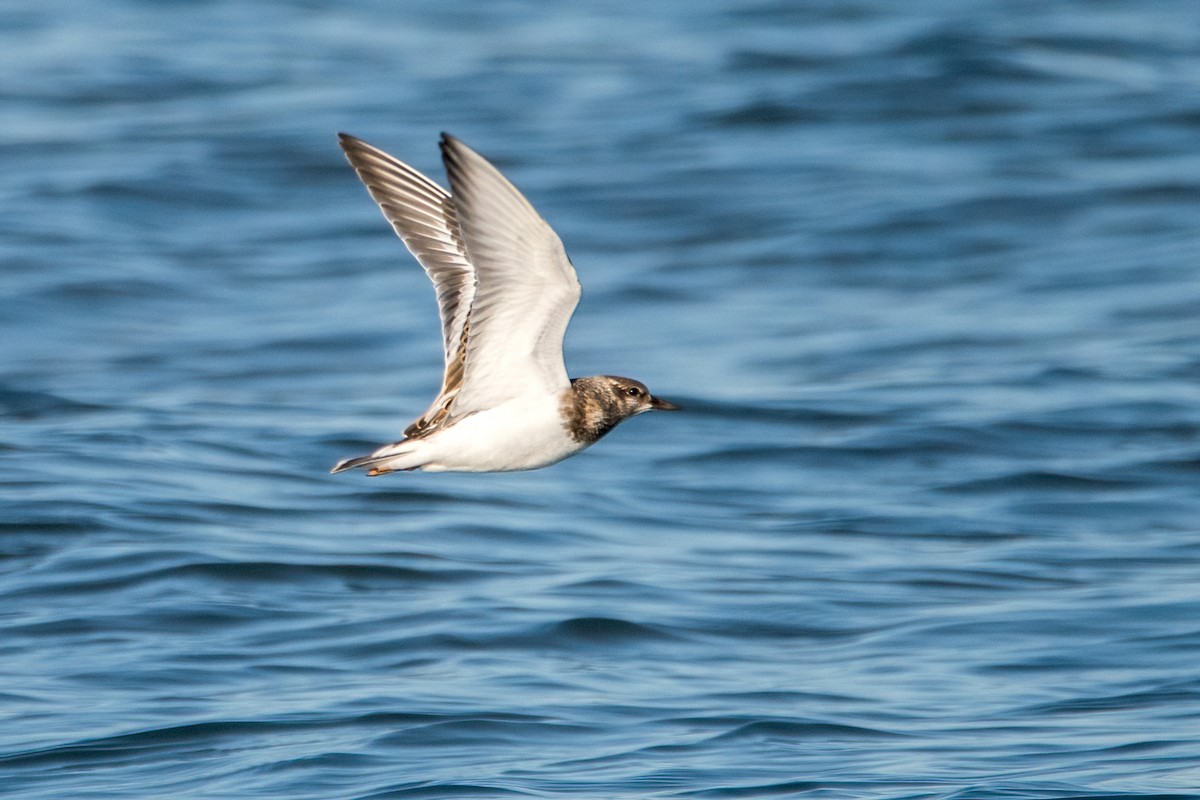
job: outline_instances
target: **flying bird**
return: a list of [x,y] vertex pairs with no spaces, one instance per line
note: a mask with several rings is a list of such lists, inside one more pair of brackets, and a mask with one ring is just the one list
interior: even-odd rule
[[607,375],[568,379],[562,352],[563,336],[582,292],[575,270],[558,236],[517,189],[491,163],[457,139],[443,132],[439,145],[451,188],[449,193],[416,170],[362,140],[344,133],[338,135],[346,156],[387,219],[434,284],[441,321],[445,367],[441,389],[427,410],[404,430],[404,437],[367,455],[340,461],[331,472],[364,467],[370,477],[403,470],[482,472],[528,470],[552,465],[589,447],[624,420],[650,410],[678,411],[678,406],[652,395],[643,383],[629,378]]

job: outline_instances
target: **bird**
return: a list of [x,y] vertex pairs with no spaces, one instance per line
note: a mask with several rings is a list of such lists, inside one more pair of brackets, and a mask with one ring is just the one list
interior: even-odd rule
[[646,411],[677,411],[679,406],[653,395],[643,382],[611,374],[569,379],[563,356],[563,335],[582,294],[576,271],[558,235],[520,192],[493,164],[455,137],[443,132],[439,145],[450,188],[449,192],[410,166],[352,135],[338,134],[344,154],[393,228],[432,281],[438,302],[445,365],[441,389],[425,412],[404,429],[403,437],[366,455],[342,460],[331,469],[332,474],[361,467],[371,477],[398,471],[457,472],[499,472],[529,470],[550,466],[589,447],[623,421]]

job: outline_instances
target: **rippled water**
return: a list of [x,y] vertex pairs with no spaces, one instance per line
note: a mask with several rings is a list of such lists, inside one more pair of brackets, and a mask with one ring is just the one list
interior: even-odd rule
[[[563,8],[531,3],[16,3],[0,15],[0,342],[0,676],[0,782],[7,798],[191,797],[222,798],[694,797],[1047,798],[1200,794],[1200,4],[1183,2],[620,2]],[[427,404],[441,376],[433,294],[341,158],[333,133],[348,129],[441,179],[435,136],[447,129],[505,168],[563,235],[585,287],[567,345],[572,374],[633,374],[689,412],[635,419],[584,455],[542,472],[503,475],[327,475],[330,464],[392,437]]]

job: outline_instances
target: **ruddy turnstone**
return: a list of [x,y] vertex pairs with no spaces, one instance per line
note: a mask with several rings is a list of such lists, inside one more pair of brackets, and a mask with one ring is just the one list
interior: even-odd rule
[[590,446],[624,420],[648,410],[677,410],[677,406],[656,397],[638,380],[608,375],[568,379],[562,352],[563,335],[581,294],[577,276],[558,236],[525,198],[492,164],[454,137],[443,133],[440,146],[452,193],[447,192],[419,172],[365,142],[344,133],[339,137],[346,156],[389,222],[434,283],[438,301],[444,346],[445,371],[441,390],[427,410],[404,431],[404,438],[368,455],[340,461],[332,473],[362,466],[370,477],[400,470],[486,472],[536,469],[556,463]]

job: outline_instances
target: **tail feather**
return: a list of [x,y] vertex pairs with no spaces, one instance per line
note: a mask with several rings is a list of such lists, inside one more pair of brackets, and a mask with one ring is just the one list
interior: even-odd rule
[[399,447],[406,443],[402,441],[382,448],[369,455],[351,458],[340,461],[331,470],[331,475],[355,468],[368,468],[368,476],[374,476],[398,470],[408,471],[417,468],[419,464],[399,466],[392,466],[387,462],[394,462],[406,455],[411,454],[411,449]]
[[339,462],[331,469],[331,475],[359,467],[369,466],[374,462],[382,459],[372,456],[364,456],[346,459]]

